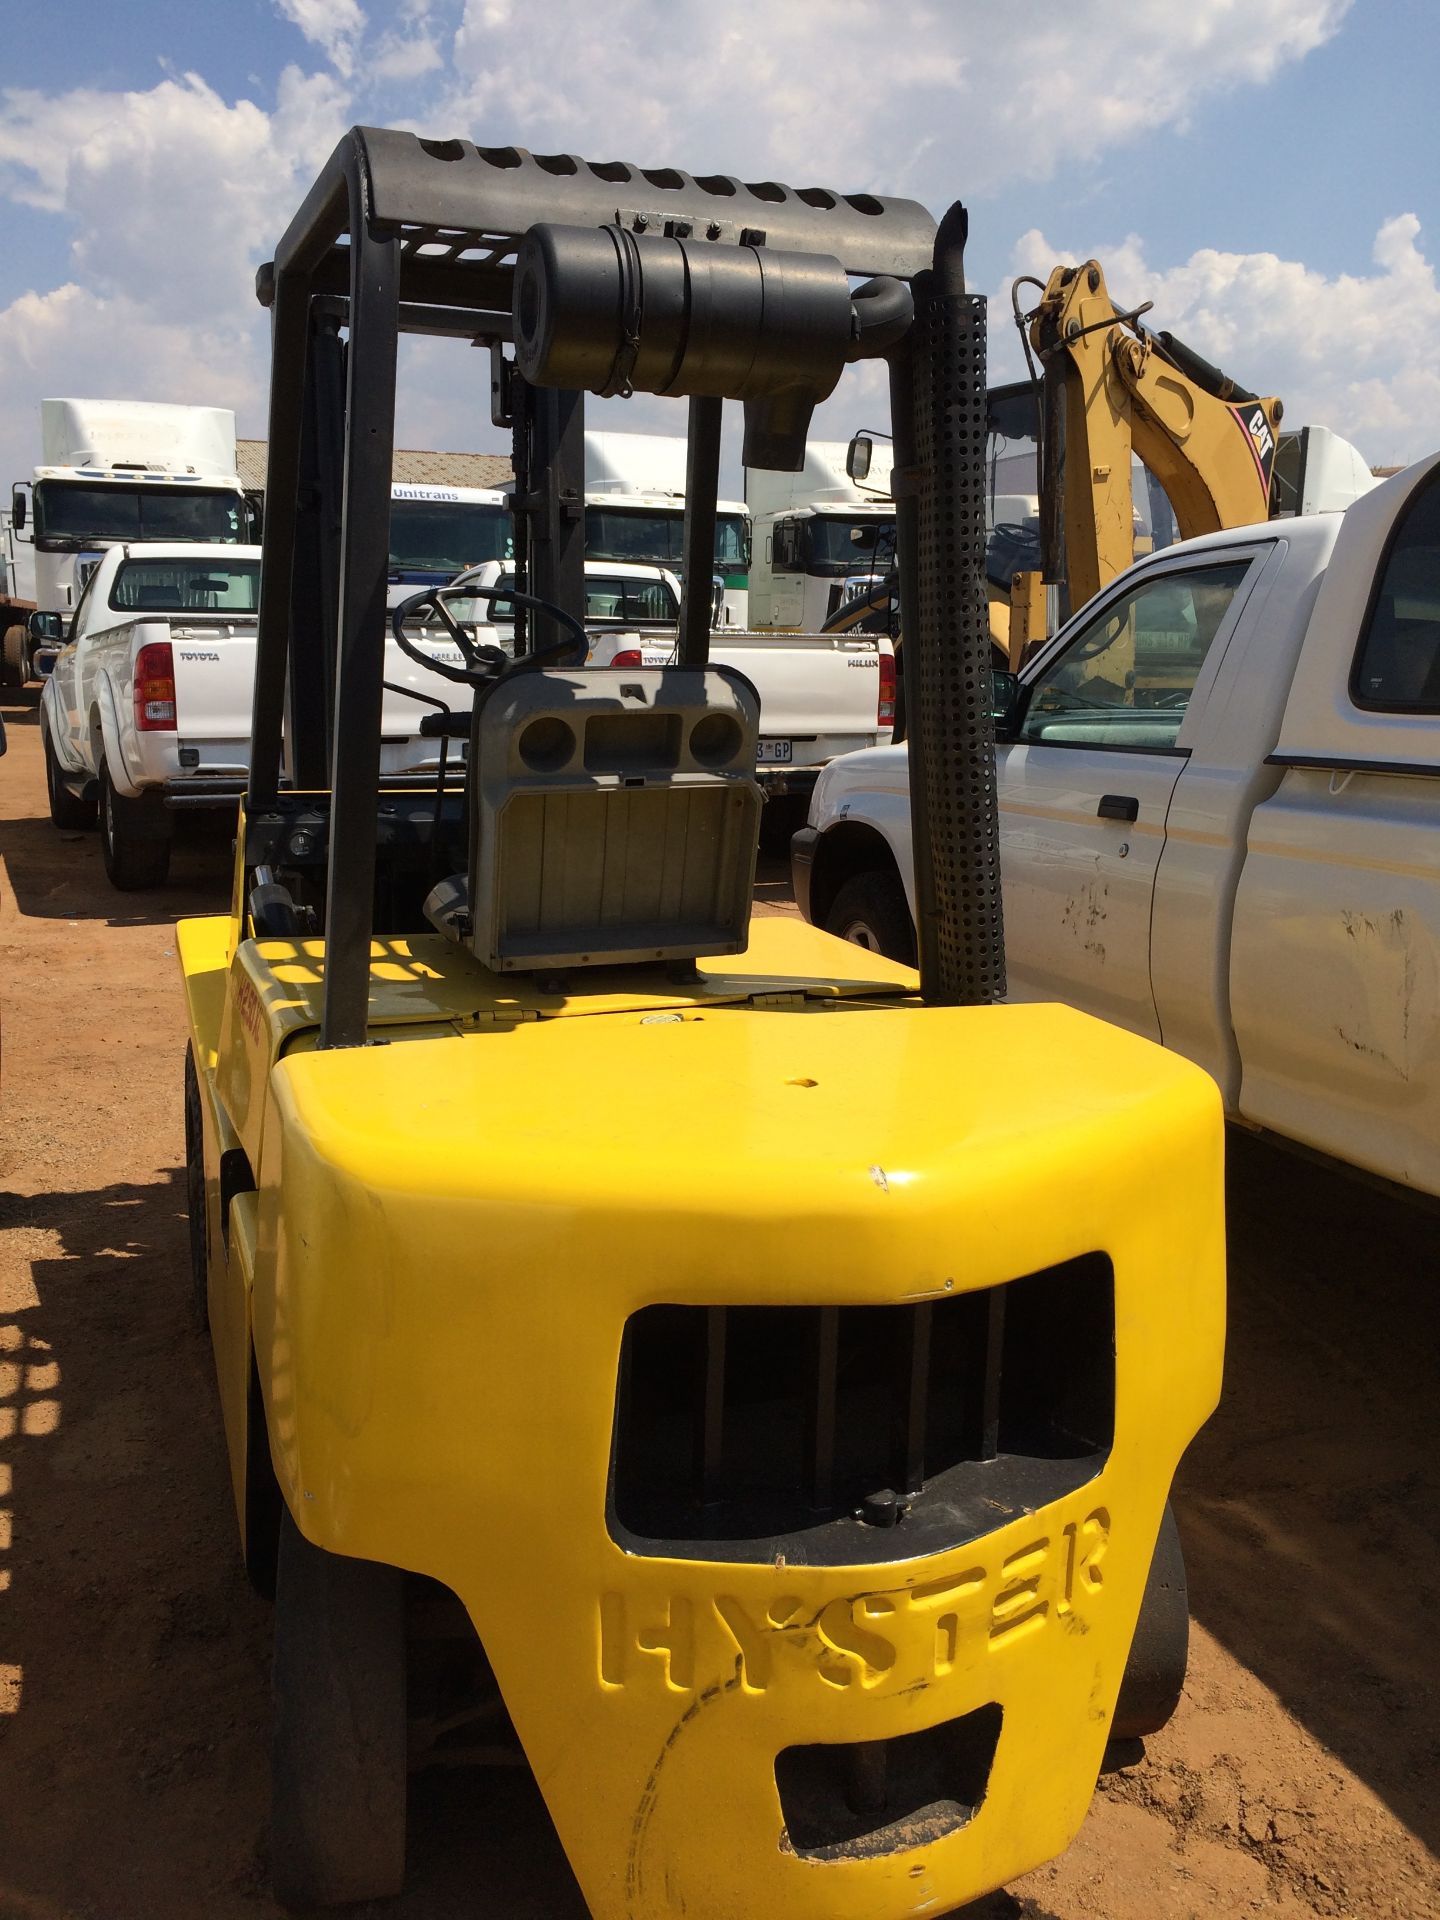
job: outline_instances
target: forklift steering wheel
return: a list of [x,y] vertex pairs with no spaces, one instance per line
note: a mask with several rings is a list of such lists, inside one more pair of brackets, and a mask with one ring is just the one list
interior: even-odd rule
[[[508,587],[487,588],[467,583],[462,588],[451,585],[426,588],[397,604],[391,614],[392,634],[401,651],[418,664],[449,679],[473,687],[491,687],[513,673],[535,671],[550,665],[583,665],[589,651],[589,640],[582,623],[558,607]],[[514,661],[498,645],[478,645],[453,618],[444,599],[453,592],[493,602],[501,599],[548,615],[568,630],[565,639]],[[421,651],[404,633],[404,623],[426,607],[433,610],[462,655],[465,665],[458,668]]]

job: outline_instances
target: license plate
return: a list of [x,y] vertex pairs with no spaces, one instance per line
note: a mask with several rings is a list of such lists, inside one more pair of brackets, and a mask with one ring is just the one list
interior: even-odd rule
[[788,763],[792,761],[793,742],[787,739],[761,739],[758,743],[757,760],[758,764],[773,763]]

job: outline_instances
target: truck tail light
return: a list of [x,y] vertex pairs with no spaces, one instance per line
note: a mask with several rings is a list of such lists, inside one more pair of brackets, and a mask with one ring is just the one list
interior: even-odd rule
[[138,731],[174,731],[176,727],[176,700],[172,644],[168,641],[146,643],[136,654],[133,687],[135,722]]
[[638,648],[618,650],[610,662],[611,667],[622,668],[638,668],[643,664],[642,653]]
[[879,657],[879,673],[877,707],[877,726],[894,728],[896,713],[896,665],[893,653],[882,652]]

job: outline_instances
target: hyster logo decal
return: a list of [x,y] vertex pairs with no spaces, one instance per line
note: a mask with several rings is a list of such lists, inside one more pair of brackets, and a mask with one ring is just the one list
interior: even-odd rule
[[963,1647],[979,1642],[995,1649],[1016,1642],[1053,1621],[1079,1623],[1104,1586],[1101,1565],[1111,1535],[1108,1510],[1096,1507],[1081,1520],[1039,1536],[989,1567],[980,1561],[931,1582],[907,1588],[834,1598],[819,1608],[781,1590],[763,1607],[723,1592],[703,1601],[676,1592],[661,1601],[639,1601],[615,1591],[601,1595],[598,1612],[599,1679],[607,1690],[660,1679],[674,1692],[695,1689],[697,1669],[707,1677],[737,1668],[744,1692],[765,1692],[783,1668],[837,1690],[877,1688],[899,1664],[907,1685],[917,1676],[943,1679],[960,1659]]

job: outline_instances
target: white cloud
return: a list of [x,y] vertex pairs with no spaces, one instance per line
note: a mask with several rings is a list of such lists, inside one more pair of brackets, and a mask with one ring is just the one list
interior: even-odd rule
[[[431,132],[659,164],[912,194],[934,207],[1078,168],[1166,126],[1182,128],[1205,99],[1264,82],[1335,34],[1351,0],[1123,0],[1076,0],[1058,13],[1047,0],[1010,0],[1000,31],[993,0],[910,0],[903,10],[872,0],[732,0],[721,15],[696,0],[399,0],[365,11],[357,0],[273,0],[330,63],[314,75],[286,68],[269,111],[254,100],[227,101],[198,73],[171,74],[146,92],[10,90],[0,122],[0,195],[63,221],[71,245],[64,286],[24,290],[0,316],[0,455],[14,472],[32,464],[38,395],[76,389],[236,404],[243,431],[263,432],[267,328],[251,283],[335,141],[354,118],[397,125],[397,109]],[[1440,416],[1435,283],[1412,216],[1382,229],[1372,274],[1331,279],[1270,255],[1197,254],[1182,266],[1152,269],[1138,240],[1098,249],[1118,295],[1157,298],[1157,317],[1251,383],[1277,386],[1293,419],[1326,419],[1378,461],[1420,450]],[[416,348],[399,427],[408,443],[493,446],[483,356]],[[838,436],[884,421],[883,376],[862,368],[817,419],[817,432]],[[1020,243],[1016,265],[1056,258],[1038,233]],[[1008,304],[997,318],[996,373],[1005,367]]]
[[[1174,267],[1151,266],[1141,239],[1131,234],[1121,243],[1057,249],[1036,229],[1022,236],[1011,258],[1015,271],[1045,277],[1054,265],[1094,257],[1101,262],[1112,297],[1123,307],[1154,300],[1145,324],[1174,333],[1245,386],[1283,399],[1287,425],[1325,424],[1355,443],[1373,466],[1408,461],[1434,450],[1440,418],[1440,286],[1420,243],[1420,222],[1412,212],[1386,220],[1373,245],[1374,273],[1328,275],[1268,252],[1241,254],[1204,248]],[[1018,351],[1009,341],[1009,283],[992,311],[992,351],[997,371],[1019,374]]]
[[1040,179],[1168,125],[1181,127],[1206,96],[1265,80],[1333,35],[1351,0],[1153,0],[1141,9],[1113,0],[1078,0],[1058,11],[1048,0],[1010,0],[1000,21],[994,0],[913,0],[903,8],[859,0],[730,0],[722,12],[669,0],[546,0],[543,32],[527,30],[537,13],[506,0],[467,0],[454,45],[454,83],[430,117],[437,130],[609,158],[826,184],[915,194],[936,206],[962,192],[970,200],[1016,180]]
[[409,81],[442,68],[443,58],[437,42],[426,32],[405,36],[393,32],[383,35],[367,58],[369,70],[378,80],[398,82]]
[[229,105],[196,73],[172,76],[145,92],[110,93],[88,88],[55,95],[11,90],[0,122],[0,193],[63,219],[70,232],[70,273],[58,289],[25,289],[0,316],[0,382],[11,399],[0,419],[0,453],[10,473],[32,466],[40,394],[73,391],[238,403],[251,431],[263,431],[265,321],[252,291],[255,268],[269,253],[322,162],[351,118],[349,102],[334,75],[281,74],[273,113],[246,99]]
[[298,28],[308,41],[319,47],[342,77],[348,79],[354,71],[356,48],[366,29],[366,16],[356,0],[274,0],[276,10]]
[[[12,393],[26,387],[37,393],[112,393],[130,398],[228,406],[253,419],[263,417],[265,380],[256,347],[264,332],[263,316],[244,326],[225,319],[206,326],[160,320],[151,310],[125,295],[103,296],[70,282],[47,293],[23,293],[0,317],[0,388]],[[3,471],[9,479],[34,464],[38,416],[14,423],[24,448]]]
[[54,96],[14,91],[0,127],[0,183],[13,199],[63,215],[70,230],[75,277],[102,292],[127,292],[140,302],[152,301],[167,314],[211,312],[250,281],[257,252],[272,245],[298,200],[297,181],[315,172],[348,120],[346,99],[332,76],[282,72],[272,115],[247,99],[230,106],[196,73],[166,79],[149,91],[111,94],[85,88]]

